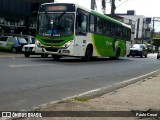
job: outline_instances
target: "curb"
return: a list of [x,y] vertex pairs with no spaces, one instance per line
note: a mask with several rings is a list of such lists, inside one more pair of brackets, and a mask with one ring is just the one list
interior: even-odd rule
[[52,101],[48,103],[39,105],[40,106],[32,107],[32,110],[34,110],[37,111],[35,110],[45,109],[53,105],[54,104],[68,100],[70,100],[76,97],[85,97],[91,99],[101,96],[108,93],[112,92],[116,90],[127,86],[135,83],[138,82],[142,81],[146,79],[151,79],[155,77],[160,74],[160,70],[155,70],[157,71],[154,71],[150,73],[144,75],[131,79],[118,83],[105,87],[96,89],[89,91],[76,95],[61,99],[62,100],[58,100]]

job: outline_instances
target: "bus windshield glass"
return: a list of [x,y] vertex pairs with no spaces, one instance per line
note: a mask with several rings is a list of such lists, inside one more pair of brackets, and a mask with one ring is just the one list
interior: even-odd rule
[[68,36],[72,34],[73,34],[74,26],[74,13],[68,13],[64,12],[60,13],[50,13],[44,12],[46,13],[40,13],[38,19],[38,35],[43,36],[59,37]]

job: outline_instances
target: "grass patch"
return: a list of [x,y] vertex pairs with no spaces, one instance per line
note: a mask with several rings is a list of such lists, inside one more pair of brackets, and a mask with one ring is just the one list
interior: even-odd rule
[[84,97],[75,97],[74,99],[81,102],[86,102],[86,101],[90,100],[90,98]]

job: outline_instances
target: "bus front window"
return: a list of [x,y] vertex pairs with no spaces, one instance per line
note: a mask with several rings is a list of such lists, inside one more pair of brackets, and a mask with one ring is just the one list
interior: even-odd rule
[[44,13],[46,14],[42,13],[44,14],[39,14],[38,27],[39,25],[38,30],[38,35],[43,36],[58,36],[56,37],[64,36],[68,36],[72,34],[73,34],[74,26],[74,14],[64,13]]

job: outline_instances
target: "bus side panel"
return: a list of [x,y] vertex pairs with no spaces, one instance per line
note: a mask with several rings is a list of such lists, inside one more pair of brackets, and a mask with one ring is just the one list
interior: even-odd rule
[[99,56],[95,49],[96,48],[94,44],[94,35],[92,33],[88,33],[85,35],[75,36],[74,51],[74,56],[81,56],[81,57],[85,56],[85,52],[88,44],[91,44],[93,47],[93,56]]
[[129,55],[130,51],[131,42],[130,41],[126,41],[126,55]]
[[98,34],[93,34],[94,38],[93,36],[94,40],[95,47],[97,51],[97,54],[98,52],[100,56],[105,56],[103,57],[108,56],[114,56],[115,54],[114,50],[113,47],[114,49],[113,43],[114,39],[110,37],[103,36]]
[[124,57],[126,54],[126,41],[122,39],[117,40],[119,41],[119,43],[117,47],[121,48],[120,49],[120,56]]
[[116,55],[116,51],[119,47],[120,49],[120,56],[125,56],[127,52],[128,53],[129,52],[129,50],[128,52],[129,48],[127,48],[128,49],[126,52],[126,47],[127,45],[128,47],[129,42],[126,46],[126,42],[125,40],[119,39],[114,38],[101,35],[97,34],[93,34],[92,37],[93,35],[93,41],[95,49],[99,55],[99,56],[108,57],[114,57]]

